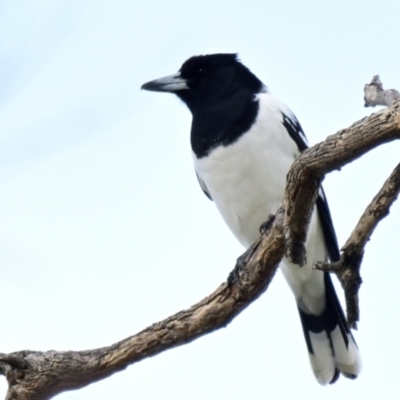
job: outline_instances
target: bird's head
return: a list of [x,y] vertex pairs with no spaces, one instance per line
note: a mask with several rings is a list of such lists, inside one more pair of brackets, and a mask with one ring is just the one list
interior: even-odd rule
[[260,80],[246,67],[239,61],[236,54],[210,54],[191,57],[183,63],[178,73],[148,82],[143,85],[142,89],[151,91],[175,93],[180,98],[184,101],[192,112],[196,111],[198,108],[217,103],[222,99],[236,94],[240,92],[255,94],[263,91],[264,86]]

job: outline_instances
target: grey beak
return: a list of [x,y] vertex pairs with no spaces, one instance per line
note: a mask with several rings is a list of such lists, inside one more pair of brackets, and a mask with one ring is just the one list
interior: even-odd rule
[[175,74],[171,75],[158,79],[148,82],[142,85],[141,89],[150,91],[161,92],[174,92],[182,90],[188,90],[187,81],[180,76],[180,72]]

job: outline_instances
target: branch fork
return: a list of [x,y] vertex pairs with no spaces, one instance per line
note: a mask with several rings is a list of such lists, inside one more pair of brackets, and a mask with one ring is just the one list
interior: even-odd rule
[[[379,145],[400,139],[400,101],[396,101],[388,108],[360,121],[306,150],[297,158],[288,175],[283,207],[278,212],[272,225],[266,229],[251,250],[244,254],[232,280],[221,284],[213,293],[195,305],[149,327],[133,336],[107,347],[87,351],[51,352],[21,351],[9,354],[0,354],[0,373],[6,376],[9,386],[5,400],[47,400],[66,390],[78,389],[118,372],[132,364],[177,346],[188,343],[206,334],[226,326],[267,289],[284,254],[295,264],[302,265],[305,261],[304,245],[311,215],[320,185],[326,174],[347,164]],[[400,163],[365,211],[350,237],[342,249],[342,256],[340,262],[328,264],[320,263],[315,268],[336,273],[345,291],[348,318],[350,326],[355,327],[359,318],[358,301],[358,290],[361,283],[360,268],[365,246],[377,224],[387,215],[400,190]]]

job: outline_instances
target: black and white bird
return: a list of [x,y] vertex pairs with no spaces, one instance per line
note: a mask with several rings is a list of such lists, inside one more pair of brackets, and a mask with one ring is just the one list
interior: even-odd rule
[[[266,86],[246,67],[239,61],[236,54],[214,54],[192,57],[184,63],[178,73],[146,83],[141,88],[150,91],[174,93],[184,102],[192,113],[191,140],[195,170],[201,187],[207,197],[214,201],[225,222],[242,245],[247,248],[258,239],[260,226],[281,206],[283,200],[287,174],[295,158],[308,147],[306,138],[298,120],[288,107],[272,95]],[[329,274],[311,268],[318,261],[337,261],[339,257],[338,245],[327,202],[322,187],[312,217],[306,242],[307,264],[300,267],[283,258],[280,268],[294,294],[297,304],[313,371],[320,384],[334,383],[341,373],[348,378],[356,378],[360,371],[361,364],[357,346],[349,329]]]

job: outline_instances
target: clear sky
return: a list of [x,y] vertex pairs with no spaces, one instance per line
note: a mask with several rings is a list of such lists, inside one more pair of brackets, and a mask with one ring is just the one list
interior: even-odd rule
[[[317,142],[371,113],[363,107],[363,86],[379,73],[385,87],[400,89],[400,1],[224,1],[220,0],[182,1],[0,0],[0,300],[3,325],[0,331],[0,353],[21,350],[82,350],[111,344],[204,298],[226,278],[242,249],[226,227],[212,203],[201,193],[193,170],[189,141],[190,113],[175,96],[140,91],[141,83],[176,72],[184,61],[192,55],[219,52],[238,52],[242,60],[274,93],[291,107],[301,122],[311,144]],[[282,277],[278,275],[265,294],[224,330],[135,365],[106,380],[78,391],[61,394],[59,399],[225,399],[264,398],[281,399],[400,398],[398,379],[400,354],[398,304],[400,205],[395,204],[389,217],[378,228],[366,250],[362,273],[364,281],[360,294],[361,319],[356,337],[363,357],[363,372],[355,382],[341,378],[334,386],[319,387],[312,374],[294,300]],[[340,243],[344,243],[362,212],[399,160],[400,143],[391,143],[326,178],[325,184]],[[6,390],[5,378],[0,379],[0,397]]]

